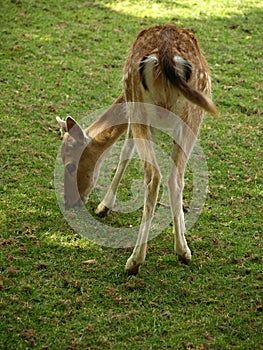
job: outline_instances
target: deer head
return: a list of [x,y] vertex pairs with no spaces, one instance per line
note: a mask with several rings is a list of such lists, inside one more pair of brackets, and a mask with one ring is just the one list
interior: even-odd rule
[[95,158],[92,152],[92,141],[89,137],[87,131],[82,130],[79,124],[71,117],[67,117],[65,121],[57,117],[57,120],[61,128],[64,132],[63,140],[61,150],[61,154],[64,165],[64,200],[66,209],[83,205],[86,201],[91,190],[93,188],[94,172],[96,164]]
[[97,180],[101,164],[111,147],[123,133],[127,128],[127,121],[123,101],[123,97],[121,94],[111,107],[84,131],[79,124],[71,117],[67,117],[65,121],[58,117],[56,119],[60,126],[63,136],[63,140],[61,150],[61,154],[64,166],[64,199],[66,209],[85,204],[86,201]]

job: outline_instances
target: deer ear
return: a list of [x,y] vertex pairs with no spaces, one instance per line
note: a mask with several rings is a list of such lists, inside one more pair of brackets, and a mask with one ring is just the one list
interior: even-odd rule
[[66,122],[59,117],[57,115],[56,119],[60,126],[62,130],[66,132],[67,130]]
[[66,120],[66,127],[68,132],[77,142],[82,143],[83,143],[86,137],[85,136],[84,132],[80,126],[72,117],[68,116]]

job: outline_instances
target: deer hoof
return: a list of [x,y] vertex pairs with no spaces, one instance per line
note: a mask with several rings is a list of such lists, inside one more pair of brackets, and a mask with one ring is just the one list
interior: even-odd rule
[[190,264],[191,260],[191,252],[189,255],[188,252],[186,252],[182,255],[178,255],[178,257],[179,261],[180,261],[185,264],[188,265]]
[[128,259],[127,264],[126,262],[125,270],[127,274],[128,272],[128,275],[137,275],[139,272],[140,268],[140,264],[138,264],[133,260]]
[[99,217],[103,217],[107,216],[110,211],[111,210],[102,203],[101,202],[95,211],[95,214],[99,216]]

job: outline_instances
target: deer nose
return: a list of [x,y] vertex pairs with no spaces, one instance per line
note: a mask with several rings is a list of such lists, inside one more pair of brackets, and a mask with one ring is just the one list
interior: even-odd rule
[[70,204],[69,203],[67,199],[66,198],[64,202],[65,204],[65,210],[68,210],[75,207],[82,207],[84,204],[82,200],[80,198],[77,202]]

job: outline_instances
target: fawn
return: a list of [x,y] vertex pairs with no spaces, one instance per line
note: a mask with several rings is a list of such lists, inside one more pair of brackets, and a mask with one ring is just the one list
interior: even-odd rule
[[[62,156],[65,168],[64,181],[65,205],[69,207],[80,205],[86,201],[90,192],[94,186],[102,160],[101,154],[110,147],[127,128],[127,140],[132,138],[133,142],[124,142],[118,167],[110,188],[105,197],[96,210],[97,215],[104,215],[113,207],[119,182],[135,147],[143,162],[144,170],[145,193],[143,213],[136,244],[131,255],[126,263],[125,270],[131,274],[137,274],[146,257],[148,235],[155,209],[161,180],[161,175],[152,143],[152,134],[151,119],[160,112],[156,109],[162,107],[179,117],[182,122],[183,127],[176,131],[185,142],[187,151],[174,141],[172,147],[172,168],[168,181],[168,187],[174,231],[174,248],[180,259],[186,263],[191,261],[191,253],[185,237],[185,227],[182,198],[186,165],[195,142],[202,119],[204,109],[215,116],[217,111],[210,98],[211,90],[211,84],[207,64],[201,52],[195,36],[187,30],[178,28],[172,24],[151,27],[140,32],[132,46],[123,70],[123,92],[110,109],[88,128],[84,131],[73,118],[69,117],[64,121],[58,118],[60,124],[66,132],[62,147]],[[189,137],[188,128],[195,137]],[[163,116],[158,116],[161,123]]]

